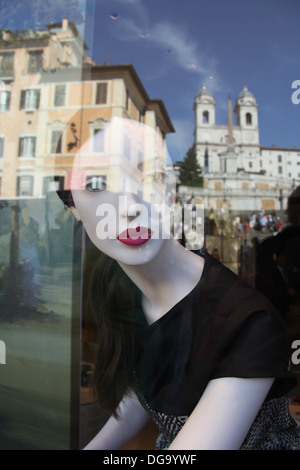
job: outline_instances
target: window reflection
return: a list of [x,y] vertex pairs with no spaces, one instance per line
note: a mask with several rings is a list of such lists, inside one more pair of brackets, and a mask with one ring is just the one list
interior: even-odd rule
[[[34,7],[31,23],[37,13],[46,23],[28,29],[28,16],[23,25],[18,4],[14,23],[9,2],[1,2],[0,23],[5,17],[11,27],[2,27],[0,35],[0,228],[0,338],[6,344],[7,362],[0,370],[0,449],[63,449],[78,448],[78,426],[71,425],[78,417],[79,386],[72,387],[73,370],[79,371],[79,359],[80,344],[74,333],[74,324],[78,332],[80,309],[80,290],[76,284],[80,279],[81,230],[57,196],[57,191],[64,190],[68,170],[67,145],[76,134],[68,126],[71,116],[82,106],[81,83],[82,63],[85,56],[82,47],[83,41],[75,24],[60,15],[57,22],[49,21],[50,7],[44,14],[42,4],[29,1],[21,13],[25,16]],[[74,84],[76,97],[72,104],[67,87],[70,82]],[[74,14],[74,6],[68,2],[69,15]],[[69,72],[72,78],[65,76]]]
[[3,79],[11,79],[14,75],[14,52],[4,52],[0,54],[0,77]]
[[60,85],[55,85],[55,91],[54,102],[54,106],[63,106],[65,105],[66,91],[66,85],[64,84],[58,84]]
[[[20,283],[19,298],[26,281],[35,310],[37,302],[41,311],[47,307],[45,322],[56,321],[57,308],[70,344],[71,340],[70,318],[73,314],[72,296],[74,287],[71,270],[81,265],[73,252],[84,250],[84,286],[88,285],[89,262],[95,255],[86,236],[81,244],[78,226],[55,192],[68,192],[74,158],[83,143],[94,136],[92,152],[95,159],[86,170],[83,181],[89,191],[101,191],[116,181],[111,156],[102,138],[104,129],[115,116],[133,120],[151,127],[160,135],[165,146],[170,146],[177,178],[175,199],[178,206],[204,204],[205,244],[207,251],[217,256],[228,267],[255,286],[257,271],[257,250],[264,239],[278,235],[288,223],[286,211],[289,196],[300,183],[300,146],[281,146],[274,133],[275,145],[265,139],[263,134],[268,107],[264,104],[264,95],[259,86],[259,77],[248,86],[243,85],[248,77],[234,76],[235,96],[228,98],[228,84],[218,78],[213,61],[198,52],[202,48],[196,46],[199,29],[181,29],[181,15],[164,22],[148,13],[151,8],[136,1],[136,12],[128,5],[131,21],[126,18],[124,4],[122,11],[114,10],[104,2],[99,2],[95,7],[93,38],[90,31],[86,32],[87,45],[84,38],[84,23],[71,20],[74,10],[54,18],[51,11],[39,12],[40,23],[31,28],[12,26],[13,19],[2,29],[0,43],[0,221],[0,288],[5,302],[11,290],[10,277],[17,274]],[[160,184],[165,176],[165,169],[160,168],[158,154],[154,173],[148,173],[143,166],[142,154],[152,143],[141,141],[133,142],[130,135],[125,135],[116,145],[128,164],[119,174],[128,172],[134,182],[135,174],[130,166],[132,161],[137,162],[137,171],[144,173],[146,185]],[[83,342],[82,403],[95,405],[87,390],[93,363],[94,342],[93,325],[84,306],[85,293],[83,289]],[[57,284],[61,286],[58,307],[53,300]],[[64,350],[64,367],[69,370],[69,351]],[[119,187],[126,190],[124,173],[118,180]],[[100,155],[103,166],[97,168]],[[61,330],[57,327],[59,345]],[[15,386],[18,380],[9,378]],[[119,1],[113,7],[120,7]]]
[[11,94],[10,90],[0,90],[0,111],[2,112],[9,111],[10,107],[10,102]]

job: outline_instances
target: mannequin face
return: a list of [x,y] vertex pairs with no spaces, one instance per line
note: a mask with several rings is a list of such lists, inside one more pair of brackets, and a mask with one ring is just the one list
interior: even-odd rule
[[[164,219],[159,212],[160,206],[171,200],[172,184],[175,179],[172,173],[167,179],[172,182],[168,187],[166,180],[167,171],[166,166],[168,156],[164,143],[161,138],[153,129],[141,124],[120,118],[114,118],[105,129],[84,144],[76,156],[74,161],[70,184],[75,207],[74,212],[76,217],[82,221],[88,235],[96,247],[109,256],[125,264],[136,265],[148,262],[157,255],[168,237],[169,226],[164,227]],[[95,148],[101,149],[103,152],[93,152]],[[94,175],[103,175],[97,179]]]

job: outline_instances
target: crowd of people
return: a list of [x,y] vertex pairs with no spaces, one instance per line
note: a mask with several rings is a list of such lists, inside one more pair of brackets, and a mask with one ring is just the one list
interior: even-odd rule
[[262,210],[258,212],[254,212],[248,217],[244,221],[239,215],[235,219],[235,225],[240,235],[247,234],[250,230],[254,230],[265,233],[263,232],[271,233],[275,234],[281,231],[283,225],[281,218],[274,213],[266,213]]

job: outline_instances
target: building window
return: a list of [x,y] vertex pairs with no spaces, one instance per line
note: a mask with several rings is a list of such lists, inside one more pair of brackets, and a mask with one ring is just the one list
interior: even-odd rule
[[33,194],[33,176],[24,175],[26,176],[21,176],[17,177],[17,195],[20,196],[32,196]]
[[51,191],[55,192],[59,190],[61,190],[60,191],[64,189],[64,177],[62,176],[57,176],[51,177],[53,176],[48,176],[43,178],[43,193],[44,195]]
[[54,102],[54,106],[63,106],[65,105],[66,89],[66,85],[64,84],[60,84],[55,86]]
[[28,69],[28,73],[32,74],[33,73],[37,73],[42,69],[43,63],[43,55],[42,57],[43,51],[29,51]]
[[8,111],[10,108],[10,102],[11,92],[7,90],[1,90],[0,88],[0,110],[1,112]]
[[123,153],[125,157],[129,160],[130,160],[131,152],[131,138],[126,135],[124,135],[123,149]]
[[247,114],[246,112],[246,125],[251,125],[252,123],[252,114],[248,112]]
[[249,162],[249,168],[252,168],[253,167],[253,163],[251,162]]
[[209,113],[208,111],[204,111],[202,115],[202,122],[205,123],[209,123]]
[[208,148],[206,147],[204,155],[204,173],[207,174],[209,173],[209,155]]
[[106,189],[106,176],[102,175],[97,176],[93,175],[91,176],[87,176],[86,179],[86,189],[92,191],[100,191]]
[[139,171],[142,171],[143,167],[143,149],[142,142],[139,141],[137,144],[137,163]]
[[14,54],[13,52],[11,53],[7,53],[1,54],[0,59],[1,60],[0,67],[0,77],[4,78],[8,78],[13,77],[14,73]]
[[278,166],[278,174],[282,174],[282,166]]
[[106,104],[107,100],[107,91],[108,87],[106,82],[100,82],[102,83],[97,83],[96,96],[96,104]]
[[62,153],[62,132],[58,130],[54,130],[51,134],[51,153],[55,154],[59,154]]
[[3,156],[4,144],[4,137],[2,136],[0,136],[0,158],[4,157]]
[[19,157],[33,157],[35,156],[36,138],[35,136],[23,136],[25,137],[20,137],[19,142]]
[[100,152],[100,153],[104,152],[104,132],[101,132],[102,129],[94,129],[93,148],[93,152]]
[[129,109],[129,93],[127,89],[126,90],[126,94],[125,103],[125,107],[128,112]]
[[38,89],[27,89],[21,91],[20,108],[21,109],[30,110],[37,109],[39,108],[40,96],[40,90]]
[[139,122],[143,122],[143,121],[145,114],[144,110],[142,111],[139,110]]
[[279,164],[280,163],[282,162],[282,155],[278,155],[278,160],[277,158]]

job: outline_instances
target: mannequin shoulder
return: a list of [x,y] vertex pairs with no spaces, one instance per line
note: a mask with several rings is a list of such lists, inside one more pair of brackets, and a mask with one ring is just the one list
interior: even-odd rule
[[273,382],[273,378],[255,378],[247,379],[231,377],[222,378],[211,380],[208,384],[201,398],[186,423],[170,446],[170,450],[190,449],[191,450],[236,450],[240,448],[250,428],[266,397]]

